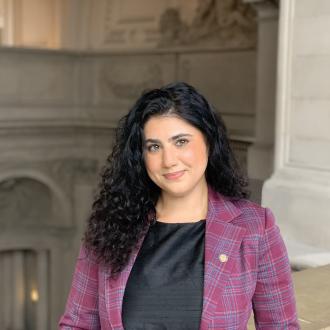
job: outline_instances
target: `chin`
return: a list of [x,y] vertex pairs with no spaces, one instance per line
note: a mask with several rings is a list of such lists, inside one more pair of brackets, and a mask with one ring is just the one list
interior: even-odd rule
[[167,189],[165,188],[161,190],[163,191],[169,195],[175,197],[183,197],[189,194],[192,190],[192,188],[190,189],[186,187],[177,187],[177,189]]

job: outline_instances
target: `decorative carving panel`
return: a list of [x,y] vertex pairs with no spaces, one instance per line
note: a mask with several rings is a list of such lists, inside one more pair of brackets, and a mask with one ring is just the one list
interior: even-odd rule
[[35,225],[40,226],[49,225],[52,221],[52,198],[50,190],[44,185],[38,181],[26,178],[12,178],[14,179],[9,179],[0,183],[0,227],[24,227],[30,225]]
[[120,56],[113,55],[110,60],[97,63],[97,74],[96,72],[97,81],[95,85],[98,86],[95,97],[98,104],[102,103],[121,104],[126,105],[133,102],[141,93],[145,89],[158,87],[170,81],[174,80],[175,74],[175,57],[170,55],[158,55],[153,56],[149,54],[143,55],[128,55]]
[[103,45],[99,45],[100,48],[123,49],[149,49],[157,47],[186,47],[245,48],[256,47],[256,23],[255,14],[252,5],[245,3],[241,0],[192,0],[188,2],[184,0],[174,0],[170,1],[160,0],[156,1],[148,0],[139,1],[129,0],[108,0],[103,3],[104,12]]
[[104,37],[104,45],[113,48],[133,48],[149,46],[154,46],[159,38],[159,35],[157,21],[162,9],[166,8],[166,1],[162,0],[158,1],[148,0],[139,1],[129,0],[123,0],[119,1],[109,0],[105,4]]
[[191,25],[181,19],[181,11],[174,8],[167,8],[162,14],[160,18],[160,27],[161,37],[158,45],[167,47],[176,46],[210,47],[231,48],[250,48],[256,46],[257,26],[255,13],[251,5],[245,4],[240,0],[199,0]]

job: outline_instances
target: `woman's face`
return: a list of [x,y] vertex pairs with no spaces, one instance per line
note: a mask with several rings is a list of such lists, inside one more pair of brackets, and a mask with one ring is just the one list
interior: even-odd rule
[[144,159],[147,172],[151,180],[162,190],[162,194],[166,194],[179,197],[185,196],[194,191],[201,188],[206,185],[205,172],[208,160],[208,149],[203,134],[196,128],[187,122],[176,116],[154,116],[147,121],[144,127]]

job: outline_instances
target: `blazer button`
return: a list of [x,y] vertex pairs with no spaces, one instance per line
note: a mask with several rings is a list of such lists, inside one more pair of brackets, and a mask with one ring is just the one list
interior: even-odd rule
[[228,256],[225,254],[220,254],[219,257],[220,262],[224,263],[228,261]]

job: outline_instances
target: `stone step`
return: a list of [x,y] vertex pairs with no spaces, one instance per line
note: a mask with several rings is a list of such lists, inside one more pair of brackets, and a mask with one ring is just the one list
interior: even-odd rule
[[318,267],[330,264],[330,251],[324,249],[309,245],[303,242],[299,242],[293,239],[284,236],[285,243],[287,248],[291,266],[295,270],[300,270],[310,268]]

